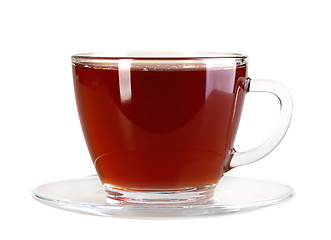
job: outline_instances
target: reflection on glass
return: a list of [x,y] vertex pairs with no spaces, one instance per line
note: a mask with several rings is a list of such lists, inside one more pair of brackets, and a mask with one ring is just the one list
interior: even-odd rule
[[131,73],[130,68],[132,59],[120,59],[118,65],[119,87],[120,91],[120,98],[122,103],[128,102],[131,101],[132,92],[131,89]]

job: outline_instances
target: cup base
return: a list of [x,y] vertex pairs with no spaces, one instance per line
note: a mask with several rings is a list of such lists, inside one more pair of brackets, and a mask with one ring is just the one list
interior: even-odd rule
[[171,189],[161,190],[148,190],[128,189],[116,187],[109,184],[103,184],[108,200],[106,201],[111,202],[115,200],[120,201],[127,203],[138,204],[178,204],[182,203],[184,204],[188,203],[193,204],[200,204],[204,202],[209,200],[213,196],[216,185],[209,185],[197,188],[188,188],[172,190]]

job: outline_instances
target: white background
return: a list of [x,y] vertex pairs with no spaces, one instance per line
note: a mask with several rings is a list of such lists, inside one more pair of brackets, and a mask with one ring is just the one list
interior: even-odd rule
[[[0,239],[217,239],[297,239],[302,238],[331,239],[329,216],[331,212],[330,181],[331,160],[328,152],[330,145],[330,85],[331,65],[330,8],[327,1],[282,1],[247,1],[177,0],[159,1],[155,0],[59,1],[14,0],[0,2],[0,82],[0,177],[1,201],[0,210],[1,226]],[[122,219],[91,216],[63,211],[40,204],[29,195],[33,187],[47,182],[93,174],[94,170],[81,131],[73,91],[70,55],[77,53],[95,51],[118,51],[122,50],[205,51],[239,52],[249,55],[249,77],[274,79],[284,84],[291,93],[294,103],[292,123],[287,135],[276,150],[259,162],[229,171],[229,175],[273,180],[288,184],[296,190],[296,196],[290,201],[275,207],[237,214],[206,218],[160,220]],[[246,99],[242,121],[236,141],[236,149],[245,150],[257,146],[270,134],[276,122],[279,110],[278,99],[270,95],[249,93]]]

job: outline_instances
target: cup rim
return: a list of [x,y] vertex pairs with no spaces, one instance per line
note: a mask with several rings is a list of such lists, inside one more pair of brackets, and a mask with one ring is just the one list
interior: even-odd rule
[[237,53],[213,52],[187,52],[183,51],[183,52],[177,51],[179,52],[155,51],[130,51],[128,52],[96,52],[84,53],[76,54],[71,57],[73,61],[86,60],[111,60],[126,59],[149,60],[190,60],[213,59],[245,59],[249,57],[243,54]]

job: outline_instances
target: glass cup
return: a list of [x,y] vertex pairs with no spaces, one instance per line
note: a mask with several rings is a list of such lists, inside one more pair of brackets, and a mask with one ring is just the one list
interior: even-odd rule
[[[241,54],[168,52],[126,52],[124,53],[98,53],[80,54],[72,56],[73,77],[77,106],[84,136],[92,160],[109,199],[135,203],[167,204],[174,203],[200,203],[211,198],[217,184],[226,172],[235,167],[248,164],[263,158],[277,146],[287,131],[291,119],[292,103],[289,93],[282,85],[274,81],[251,79],[247,77],[247,56]],[[279,97],[281,108],[279,122],[271,136],[260,146],[246,152],[237,152],[233,146],[241,115],[246,92],[269,92]]]

